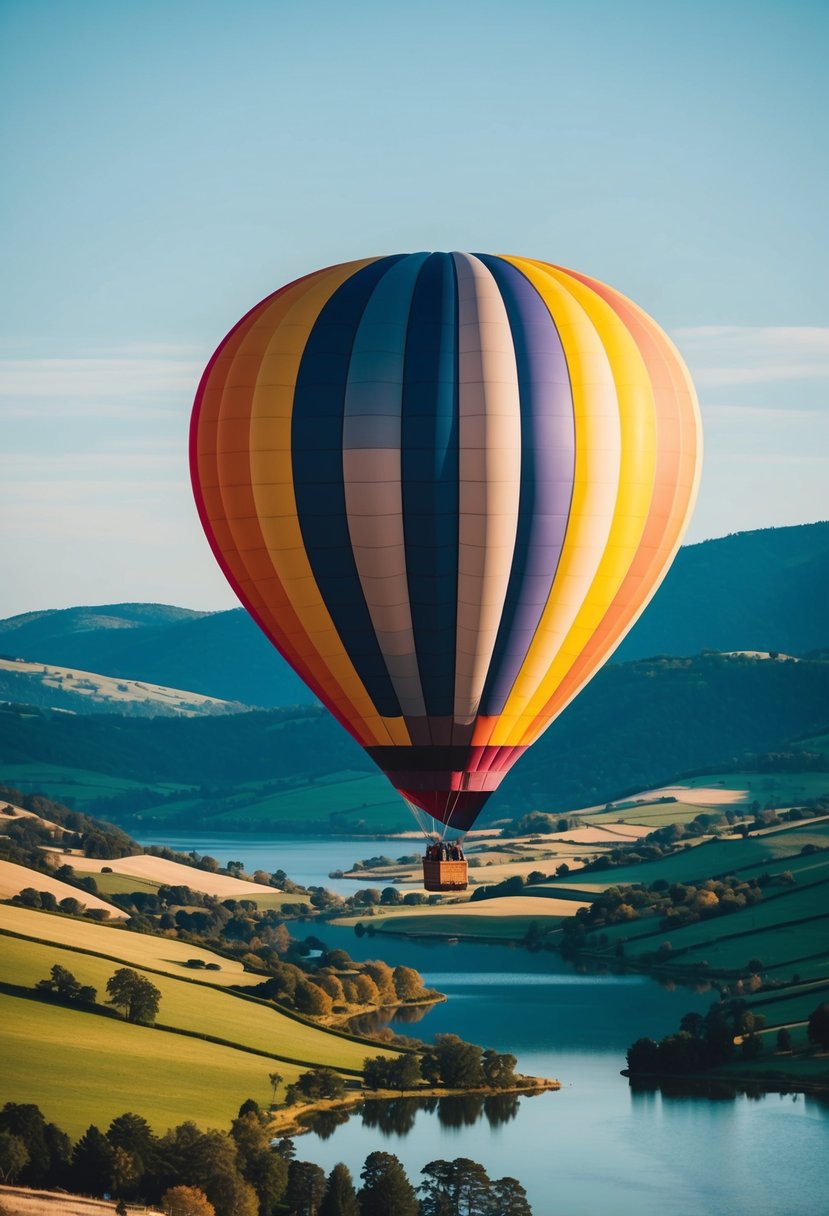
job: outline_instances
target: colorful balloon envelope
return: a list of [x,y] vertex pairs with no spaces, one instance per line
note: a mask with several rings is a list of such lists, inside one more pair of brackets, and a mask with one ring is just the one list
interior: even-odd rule
[[192,478],[200,516],[213,551],[240,600],[286,660],[413,805],[450,827],[467,830],[511,766],[571,701],[629,631],[665,575],[688,523],[700,477],[700,416],[690,375],[671,341],[648,315],[617,291],[581,274],[529,258],[459,253],[417,253],[366,259],[323,269],[284,287],[255,306],[223,340],[204,373],[195,402],[191,435]]

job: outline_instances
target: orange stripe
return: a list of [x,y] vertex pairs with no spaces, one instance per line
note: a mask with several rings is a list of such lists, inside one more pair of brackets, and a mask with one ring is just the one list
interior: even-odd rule
[[656,414],[658,443],[656,476],[651,506],[642,539],[622,585],[581,655],[523,737],[525,744],[534,740],[567,705],[623,639],[659,587],[681,538],[692,504],[699,443],[695,400],[690,382],[671,343],[653,320],[627,298],[603,284],[572,271],[567,271],[604,298],[623,321],[639,347],[652,384]]
[[[377,741],[359,713],[339,688],[332,687],[329,670],[318,654],[275,573],[258,520],[250,475],[249,432],[254,392],[259,368],[271,337],[297,299],[327,271],[321,271],[295,283],[264,302],[230,335],[202,389],[197,445],[198,465],[207,516],[236,592],[278,650],[325,705],[363,746]],[[266,596],[260,588],[263,576],[268,579]]]

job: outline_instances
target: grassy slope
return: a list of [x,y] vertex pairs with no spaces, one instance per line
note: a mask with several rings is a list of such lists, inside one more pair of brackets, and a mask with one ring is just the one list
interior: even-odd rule
[[269,1071],[279,1071],[289,1082],[301,1070],[229,1048],[31,1000],[0,994],[0,1024],[4,1058],[3,1099],[37,1104],[47,1116],[75,1138],[92,1122],[104,1127],[118,1114],[132,1110],[146,1117],[157,1132],[189,1118],[203,1126],[226,1127],[248,1095],[265,1104],[270,1098]]
[[[37,1103],[51,1119],[76,1136],[92,1121],[102,1125],[127,1109],[143,1114],[158,1131],[189,1117],[206,1126],[226,1126],[246,1096],[265,1104],[270,1095],[268,1072],[278,1071],[288,1083],[306,1067],[321,1064],[356,1071],[373,1048],[284,1015],[274,1008],[210,986],[241,979],[240,966],[193,946],[163,938],[155,938],[0,904],[0,928],[25,935],[26,940],[0,933],[0,966],[5,987],[0,993],[0,1037],[4,1061],[3,1100]],[[120,964],[147,969],[148,978],[161,990],[160,1024],[223,1039],[239,1046],[226,1046],[163,1030],[128,1025],[119,1018],[54,1005],[20,994],[46,976],[55,962],[69,969],[81,982],[95,985],[102,1003],[107,979]],[[189,956],[221,963],[222,972],[189,972],[181,964]],[[304,1062],[301,1066],[273,1058],[276,1054]],[[112,957],[106,960],[83,950],[96,950]]]
[[34,939],[43,940],[62,946],[104,955],[135,967],[145,967],[179,977],[194,978],[204,973],[190,971],[185,965],[188,958],[200,958],[206,963],[217,963],[221,969],[202,976],[212,984],[232,984],[244,982],[242,963],[224,958],[208,950],[176,940],[139,934],[96,923],[0,903],[0,929]]
[[[365,1046],[288,1017],[269,1005],[244,999],[230,991],[209,987],[209,974],[189,982],[148,972],[148,977],[162,994],[158,1020],[163,1025],[215,1037],[264,1053],[290,1059],[309,1066],[321,1064],[336,1068],[359,1070],[369,1050]],[[98,991],[99,1002],[104,1003],[106,983],[118,964],[73,950],[0,935],[0,956],[3,978],[8,983],[32,989],[37,980],[48,977],[51,966],[57,963],[71,971],[81,983],[93,985]]]
[[766,864],[779,859],[796,858],[804,846],[813,844],[820,848],[829,847],[829,824],[815,824],[805,821],[766,835],[755,835],[744,839],[713,840],[681,851],[667,858],[656,861],[573,875],[531,888],[531,893],[537,896],[556,896],[563,890],[578,890],[593,894],[612,885],[633,884],[649,885],[658,878],[672,882],[682,882],[732,873],[740,873],[748,867]]

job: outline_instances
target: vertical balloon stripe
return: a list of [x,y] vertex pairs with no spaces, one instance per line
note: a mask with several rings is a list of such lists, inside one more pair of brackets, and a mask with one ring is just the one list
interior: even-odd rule
[[272,607],[277,620],[272,632],[276,644],[291,643],[315,677],[315,692],[326,703],[346,704],[352,727],[383,743],[397,740],[380,717],[351,663],[323,602],[306,555],[297,516],[291,462],[291,422],[294,400],[294,386],[307,335],[327,300],[341,283],[370,262],[360,262],[334,268],[307,286],[277,323],[270,327],[269,340],[261,358],[253,396],[249,432],[251,480],[255,506],[271,566],[270,577],[264,575],[260,582],[262,595]]
[[418,668],[408,592],[401,481],[401,420],[407,327],[413,291],[426,254],[407,256],[384,274],[368,300],[354,339],[345,394],[342,444],[346,514],[354,560],[380,652],[403,715],[425,719],[426,711]]
[[298,517],[308,559],[321,595],[344,646],[379,713],[386,718],[400,716],[400,708],[375,635],[352,552],[346,513],[342,448],[345,394],[353,343],[362,314],[378,281],[400,258],[385,258],[353,274],[329,299],[308,336],[297,375],[292,424],[293,475]]
[[616,506],[621,464],[621,433],[616,389],[606,350],[582,305],[557,281],[527,259],[506,257],[532,284],[544,300],[555,321],[567,362],[572,390],[575,425],[575,471],[572,502],[566,533],[552,589],[531,645],[500,717],[483,719],[474,736],[474,742],[505,746],[519,744],[528,706],[549,671],[576,618],[594,580],[606,548]]
[[652,500],[657,447],[653,391],[644,361],[630,333],[607,303],[592,290],[557,268],[537,263],[550,276],[566,288],[585,310],[608,354],[616,388],[621,428],[621,471],[618,495],[606,548],[593,581],[568,635],[536,692],[530,699],[525,710],[526,729],[532,730],[545,704],[591,638],[620,588],[641,541]]
[[[494,279],[482,262],[472,256],[455,253],[454,257],[458,283],[459,322],[459,518],[458,605],[454,716],[456,724],[472,726],[477,715],[499,627],[515,549],[520,489],[521,436],[520,409],[516,361],[507,312]],[[454,741],[465,742],[472,736],[455,730]]]
[[499,286],[510,323],[517,362],[521,418],[521,483],[516,544],[504,608],[481,707],[482,714],[499,715],[529,649],[545,607],[559,561],[571,505],[575,465],[575,438],[572,394],[562,345],[549,311],[536,290],[516,268],[496,257],[480,256]]
[[243,604],[313,691],[362,742],[369,743],[374,735],[363,733],[353,705],[341,695],[328,697],[320,676],[284,634],[282,616],[273,612],[273,597],[261,594],[256,577],[272,575],[253,501],[247,469],[247,422],[259,348],[296,298],[308,290],[310,282],[326,277],[325,271],[284,289],[255,308],[228,336],[209,367],[199,391],[194,418],[194,457],[197,467],[197,499],[203,523],[214,550],[219,547],[225,573]]
[[685,376],[680,358],[659,328],[641,309],[617,292],[596,281],[571,271],[567,273],[588,285],[614,308],[632,333],[645,360],[652,383],[657,416],[658,454],[653,500],[641,544],[614,602],[578,659],[541,712],[531,736],[535,738],[564,709],[624,638],[658,589],[674,557],[692,509],[695,492],[695,473],[699,466],[699,423],[694,391]]
[[421,269],[412,300],[405,353],[402,431],[402,498],[410,604],[420,675],[427,715],[446,724],[432,723],[430,733],[434,744],[450,744],[454,695],[457,601],[458,501],[457,338],[457,290],[454,264],[449,254],[432,254]]

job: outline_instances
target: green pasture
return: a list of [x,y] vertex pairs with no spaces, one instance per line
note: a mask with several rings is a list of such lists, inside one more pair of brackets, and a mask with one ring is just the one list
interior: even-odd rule
[[191,1038],[128,1024],[122,1021],[0,992],[0,1037],[3,1047],[2,1100],[37,1104],[48,1118],[76,1139],[92,1122],[104,1129],[116,1115],[132,1110],[146,1118],[158,1133],[189,1118],[204,1127],[227,1128],[242,1102],[250,1096],[265,1107],[272,1097],[268,1074],[277,1070],[289,1084],[302,1069],[269,1058]]
[[[304,1022],[289,1018],[271,1006],[245,999],[229,991],[208,987],[208,977],[199,976],[203,982],[189,983],[164,975],[152,974],[147,976],[162,994],[157,1020],[164,1025],[198,1034],[205,1034],[248,1048],[307,1064],[359,1070],[367,1055],[375,1054],[365,1043],[356,1043]],[[104,1003],[106,983],[119,964],[71,950],[0,935],[0,961],[5,982],[31,988],[40,979],[47,978],[52,965],[56,963],[71,971],[82,984],[92,984],[98,991],[98,1003]]]
[[[664,938],[671,941],[675,951],[681,947],[684,953],[676,960],[680,965],[691,964],[705,960],[714,968],[735,969],[744,967],[750,958],[758,958],[766,967],[778,972],[784,967],[793,972],[801,972],[801,965],[797,960],[813,955],[823,955],[823,973],[829,972],[829,908],[819,920],[811,920],[804,924],[757,923],[747,927],[743,935],[726,939],[710,938],[714,925],[713,921],[703,922],[710,936],[686,948],[685,930],[677,934],[667,933]],[[717,918],[717,928],[724,934],[727,930],[727,922],[743,915],[738,913],[730,917]],[[648,946],[658,947],[659,938],[648,940]],[[689,928],[696,930],[702,927],[702,923]],[[781,909],[775,911],[778,916],[784,915]],[[741,931],[735,926],[733,932]]]
[[[560,918],[545,916],[536,918],[525,915],[501,915],[471,916],[448,912],[426,917],[413,914],[391,917],[375,918],[370,922],[377,933],[424,937],[422,936],[477,938],[487,940],[517,941],[525,936],[531,924],[541,923],[544,929],[557,928]],[[336,923],[355,924],[360,918],[348,918]],[[368,924],[364,917],[361,923]]]
[[[745,792],[747,802],[759,801],[763,807],[771,799],[779,806],[790,805],[829,793],[829,772],[800,771],[790,772],[763,772],[741,771],[724,773],[718,772],[682,779],[681,785],[692,793],[695,789],[716,787],[728,790]],[[736,809],[743,809],[737,804],[729,804]],[[727,804],[720,809],[727,810]]]
[[780,995],[774,992],[768,993],[762,990],[749,1000],[748,1004],[753,1012],[764,1015],[770,1028],[797,1022],[805,1022],[816,1007],[829,999],[829,981],[808,987],[800,985],[789,994]]
[[528,888],[526,894],[538,896],[554,896],[569,888],[586,892],[588,897],[610,886],[632,884],[649,885],[660,878],[670,882],[685,882],[741,872],[748,867],[768,866],[777,861],[796,857],[807,843],[823,849],[829,845],[829,823],[814,823],[804,821],[764,835],[724,840],[713,839],[680,851],[660,860],[590,872],[582,876],[580,872]]
[[701,814],[711,814],[720,809],[724,809],[682,800],[671,803],[626,803],[608,810],[583,815],[584,819],[592,826],[610,827],[627,824],[649,827],[653,830],[674,823],[684,823],[692,820]]
[[[205,980],[212,984],[259,983],[258,977],[245,973],[241,962],[225,958],[209,950],[173,939],[140,934],[86,920],[0,903],[0,929],[67,948],[100,954],[134,967],[144,967],[174,976]],[[185,964],[189,958],[197,958],[207,963],[217,964],[220,969],[207,972],[189,969]]]
[[825,752],[829,751],[829,733],[823,733],[818,735],[796,741],[798,746],[808,751],[819,752]]
[[207,811],[201,799],[188,796],[148,809],[144,817],[157,824],[178,822],[185,815],[217,830],[229,831],[239,827],[245,830],[277,828],[282,824],[295,824],[299,821],[325,824],[328,830],[352,830],[357,826],[383,832],[410,829],[414,821],[400,798],[395,795],[384,778],[379,774],[344,771],[326,775],[313,782],[276,790],[272,790],[273,781],[241,783],[225,801],[225,807]]
[[161,793],[168,793],[189,787],[175,783],[154,783],[62,765],[43,763],[7,764],[0,767],[0,777],[3,783],[27,793],[40,793],[59,802],[70,799],[78,805],[88,800],[116,795],[128,791],[147,789]]
[[[140,892],[152,895],[156,894],[161,884],[149,879],[122,874],[116,872],[104,873],[83,869],[83,858],[79,858],[78,863],[72,862],[73,867],[79,876],[90,876],[94,878],[99,892],[102,896],[110,896],[114,894],[128,894],[134,892]],[[113,865],[117,864],[116,860]]]
[[[78,876],[93,876],[101,896],[139,891],[154,895],[161,885],[188,886],[195,891],[201,891],[210,885],[210,873],[193,867],[185,878],[181,880],[171,876],[166,883],[117,871],[118,859],[112,861],[112,874],[85,867],[85,857],[71,857],[70,862]],[[279,909],[284,904],[308,903],[308,897],[300,892],[288,893],[257,884],[257,890],[223,894],[220,898],[234,898],[238,900],[252,900],[262,909],[274,908]],[[36,887],[36,872],[33,872],[32,885]]]

